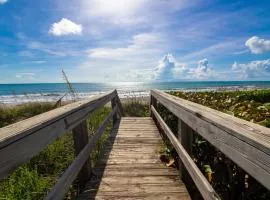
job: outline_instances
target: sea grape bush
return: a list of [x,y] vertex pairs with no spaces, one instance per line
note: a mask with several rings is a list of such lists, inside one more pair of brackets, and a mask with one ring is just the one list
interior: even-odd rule
[[[250,200],[265,199],[270,199],[270,192],[254,179],[208,142],[201,137],[201,136],[194,132],[192,151],[191,155],[194,161],[205,176],[215,189],[222,199],[229,200],[233,199],[242,200],[246,199]],[[240,118],[260,124],[267,127],[270,127],[270,90],[257,90],[253,91],[238,91],[230,92],[226,91],[222,92],[169,92],[169,94],[191,101],[195,102]],[[162,105],[158,104],[157,109],[167,124],[176,135],[177,133],[178,119]],[[194,186],[189,186],[190,193],[194,193]],[[198,199],[198,197],[193,195],[193,199]]]
[[226,113],[258,124],[268,127],[270,127],[270,89],[264,90],[240,91],[233,91],[215,92],[217,91],[209,92],[170,92],[170,94],[193,102],[198,103],[203,105]]

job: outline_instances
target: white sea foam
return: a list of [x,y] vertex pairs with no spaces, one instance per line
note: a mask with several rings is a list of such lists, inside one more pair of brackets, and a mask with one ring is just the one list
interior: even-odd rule
[[[59,93],[42,93],[40,94],[34,94],[14,95],[0,95],[0,104],[11,104],[15,105],[20,104],[32,102],[57,102],[61,97],[63,102],[64,101],[69,101],[73,100],[73,96],[69,94]],[[140,91],[136,92],[128,91],[124,92],[122,91],[118,91],[119,96],[120,98],[141,97],[145,97],[149,96],[149,91]],[[76,93],[76,100],[80,100],[89,98],[96,95],[106,93],[104,92],[93,92],[89,93]]]
[[[64,101],[69,101],[73,99],[73,96],[69,94],[61,93],[40,93],[38,94],[34,94],[12,95],[0,95],[0,104],[11,104],[15,105],[20,104],[31,102],[57,102],[61,97],[63,102]],[[238,86],[216,87],[194,88],[178,88],[167,90],[163,90],[166,91],[184,91],[188,92],[209,91],[226,91],[249,90],[256,89],[257,87],[250,85],[252,86]],[[120,98],[145,97],[149,97],[150,91],[148,90],[140,90],[134,91],[118,90],[118,94]],[[96,95],[106,93],[101,91],[99,92],[88,92],[76,93],[76,100],[80,100],[88,98]]]

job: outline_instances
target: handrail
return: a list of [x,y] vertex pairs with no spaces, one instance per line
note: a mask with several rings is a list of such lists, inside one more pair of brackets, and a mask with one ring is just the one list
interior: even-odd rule
[[270,129],[261,126],[226,114],[186,100],[173,96],[157,90],[151,90],[151,103],[154,107],[157,103],[157,102],[161,104],[176,116],[179,120],[183,124],[196,132],[218,149],[268,189],[270,189]]
[[89,114],[116,98],[117,105],[121,104],[117,99],[119,99],[116,90],[104,94],[95,96],[88,99],[70,104],[33,117],[16,123],[2,128],[0,130],[0,180],[5,177],[19,165],[28,161],[34,156],[38,154],[42,149],[64,133],[73,129],[86,120]]
[[153,106],[151,106],[151,110],[159,123],[159,124],[176,150],[183,163],[186,167],[190,175],[204,198],[204,199],[208,199],[215,200],[220,199],[216,193],[215,192],[211,185],[204,176],[194,162],[187,152],[176,137],[175,137],[173,133]]
[[86,161],[93,150],[109,122],[117,111],[118,107],[116,106],[110,113],[102,123],[97,130],[95,134],[88,143],[81,151],[79,154],[68,168],[61,177],[51,191],[46,198],[46,200],[62,199],[65,195],[69,188],[69,187],[75,179]]

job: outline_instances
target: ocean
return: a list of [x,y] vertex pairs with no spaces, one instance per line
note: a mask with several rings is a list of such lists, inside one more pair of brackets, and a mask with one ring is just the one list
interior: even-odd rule
[[[260,88],[270,88],[270,81],[210,81],[212,82],[206,81],[208,82],[159,82],[153,83],[131,82],[105,83],[73,83],[72,86],[76,93],[76,97],[79,99],[83,99],[93,95],[100,94],[117,88],[120,98],[133,97],[149,96],[149,91],[152,89],[157,89],[165,91],[174,90],[194,91],[217,90],[240,90]],[[67,84],[63,83],[34,83],[32,84],[0,84],[0,104],[19,104],[29,102],[33,102],[56,101],[63,96],[64,96],[63,100],[69,100],[73,97],[68,94]]]

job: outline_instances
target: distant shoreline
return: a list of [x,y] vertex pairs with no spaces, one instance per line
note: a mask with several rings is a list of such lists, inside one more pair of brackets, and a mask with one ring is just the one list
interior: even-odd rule
[[[47,102],[56,103],[62,96],[62,102],[65,104],[72,101],[72,96],[67,94],[63,97],[64,94],[60,93],[51,94],[41,93],[39,94],[34,94],[12,95],[0,95],[0,105],[8,105],[12,106],[17,105],[31,103],[49,103]],[[213,91],[211,92],[236,91],[249,91],[266,89],[270,89],[270,87],[268,88],[250,87],[238,87],[234,86],[236,87],[217,87],[199,88],[179,89],[163,90],[161,91],[168,92],[172,91],[193,92],[208,92]],[[146,91],[118,91],[119,96],[122,101],[126,101],[132,99],[140,99],[143,101],[148,101],[150,90]],[[78,93],[76,94],[77,98],[76,102],[77,101],[89,98],[89,97],[104,93],[106,92],[94,92],[92,93]]]

